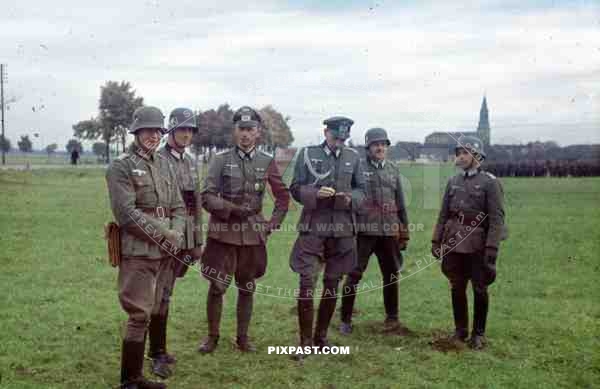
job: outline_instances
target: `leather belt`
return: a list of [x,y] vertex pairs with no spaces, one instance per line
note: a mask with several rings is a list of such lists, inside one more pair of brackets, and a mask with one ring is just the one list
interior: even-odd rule
[[471,213],[467,214],[460,212],[453,215],[453,216],[459,223],[460,224],[465,225],[469,225],[473,227],[478,226],[476,225],[481,225],[485,219],[485,213],[473,214]]
[[144,213],[148,214],[157,218],[163,219],[168,217],[170,218],[171,216],[171,212],[169,208],[161,207],[150,208],[142,207],[141,207],[137,209],[139,209]]

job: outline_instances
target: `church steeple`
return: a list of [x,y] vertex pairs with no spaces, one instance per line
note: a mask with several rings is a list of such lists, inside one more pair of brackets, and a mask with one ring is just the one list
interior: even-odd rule
[[490,130],[488,110],[486,96],[484,95],[480,111],[479,119],[479,123],[477,129],[478,135],[482,141],[486,145],[490,145]]

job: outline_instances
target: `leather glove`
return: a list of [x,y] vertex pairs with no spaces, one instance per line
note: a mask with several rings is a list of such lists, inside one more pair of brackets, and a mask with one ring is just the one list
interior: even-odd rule
[[441,244],[438,242],[432,242],[432,246],[431,251],[432,255],[437,259],[440,259],[442,253],[441,252]]
[[323,186],[324,187],[320,187],[317,193],[317,198],[320,199],[328,198],[335,195],[336,192],[334,188]]
[[399,244],[400,248],[400,250],[405,250],[407,247],[408,242],[410,238],[408,230],[403,224],[399,224],[398,226],[398,230],[396,236],[396,238]]

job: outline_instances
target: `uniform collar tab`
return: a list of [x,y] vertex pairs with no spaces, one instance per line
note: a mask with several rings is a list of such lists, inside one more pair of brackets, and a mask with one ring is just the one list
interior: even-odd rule
[[250,160],[254,159],[254,158],[256,154],[256,147],[252,148],[249,152],[247,152],[236,146],[236,150],[238,155],[242,160],[246,159]]

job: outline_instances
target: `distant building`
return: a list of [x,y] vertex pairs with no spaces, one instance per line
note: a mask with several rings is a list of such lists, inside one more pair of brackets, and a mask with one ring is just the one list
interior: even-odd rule
[[476,136],[481,139],[485,146],[489,146],[491,137],[490,136],[489,114],[488,110],[486,97],[484,95],[480,111],[479,122],[476,131],[449,131],[445,132],[441,131],[431,133],[425,137],[424,143],[421,149],[421,158],[427,158],[440,159],[446,161],[450,156],[454,155],[454,150],[455,146],[459,141],[462,136]]

